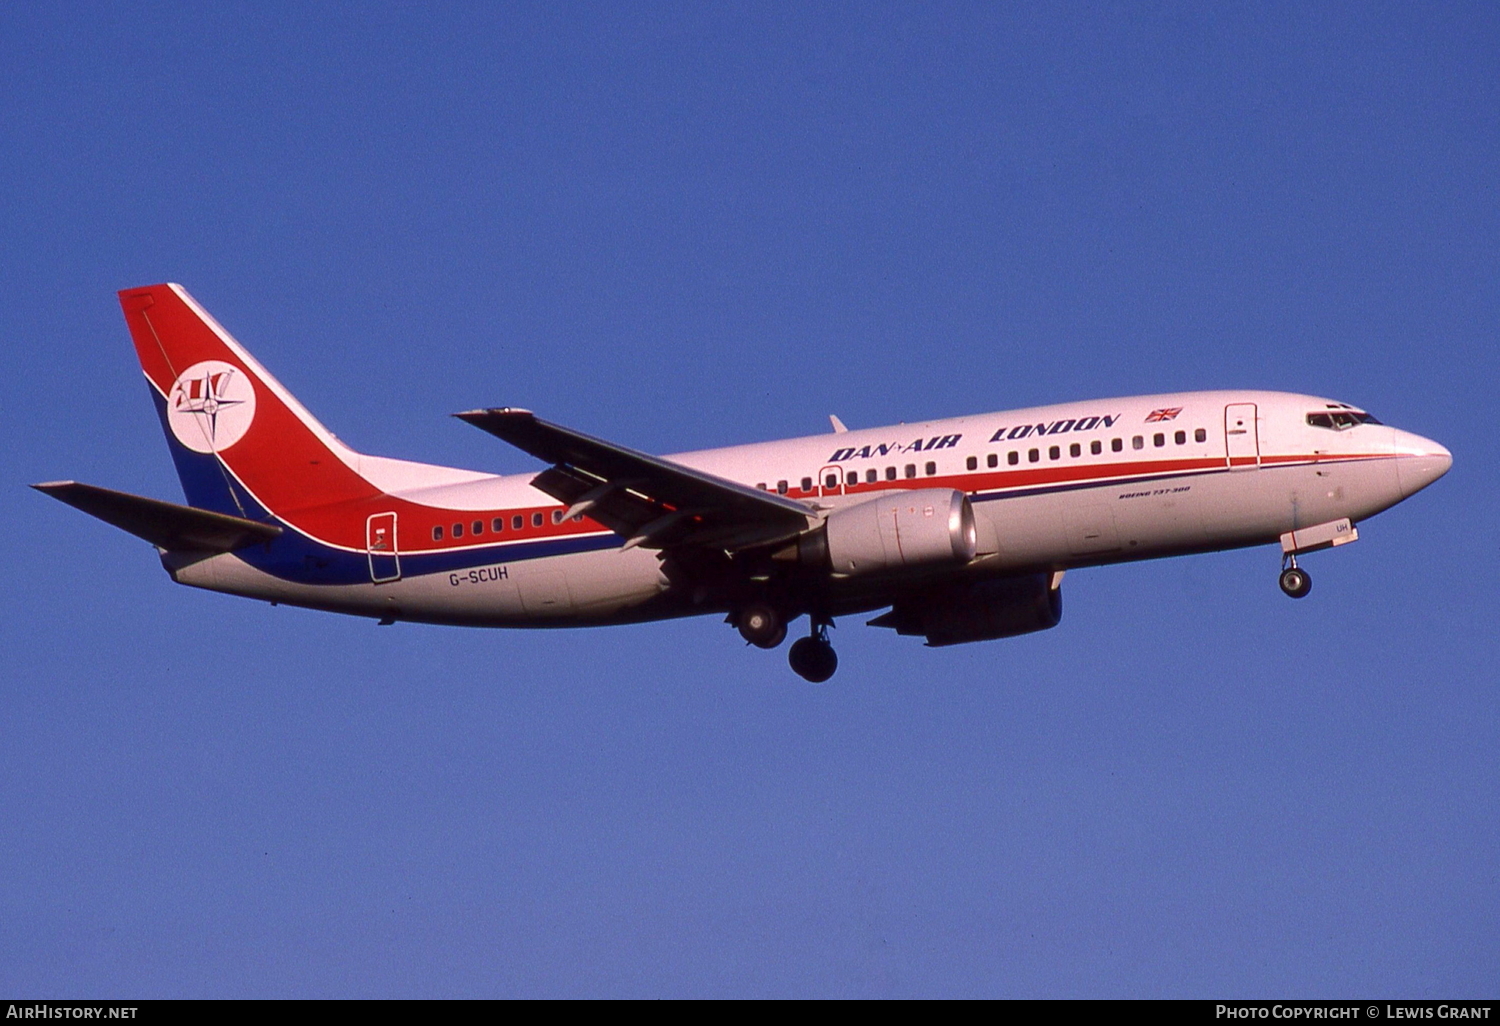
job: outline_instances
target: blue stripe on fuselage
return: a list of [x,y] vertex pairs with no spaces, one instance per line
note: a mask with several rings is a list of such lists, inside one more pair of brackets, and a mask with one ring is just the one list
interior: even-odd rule
[[[331,547],[290,529],[270,543],[237,550],[235,554],[252,567],[284,580],[311,585],[339,585],[371,583],[368,554]],[[515,542],[444,551],[399,554],[402,577],[409,578],[502,563],[510,563],[574,553],[615,549],[621,545],[621,538],[610,533]]]

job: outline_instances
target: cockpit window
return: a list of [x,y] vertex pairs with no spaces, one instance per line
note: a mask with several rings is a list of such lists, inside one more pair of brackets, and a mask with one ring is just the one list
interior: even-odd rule
[[1346,430],[1364,424],[1380,424],[1381,422],[1369,414],[1350,410],[1339,410],[1341,411],[1309,413],[1306,418],[1307,423],[1312,426],[1334,430]]

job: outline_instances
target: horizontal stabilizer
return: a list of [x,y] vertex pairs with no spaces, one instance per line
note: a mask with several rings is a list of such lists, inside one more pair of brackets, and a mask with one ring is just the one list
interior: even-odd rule
[[226,552],[254,544],[269,542],[283,532],[279,526],[70,481],[35,484],[33,488],[168,551]]

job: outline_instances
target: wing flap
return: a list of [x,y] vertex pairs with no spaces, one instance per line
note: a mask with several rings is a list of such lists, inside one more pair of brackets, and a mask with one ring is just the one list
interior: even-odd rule
[[219,553],[270,541],[283,533],[279,526],[153,499],[72,481],[35,484],[33,488],[168,551]]
[[628,485],[609,487],[610,483],[565,466],[554,466],[544,471],[532,480],[533,487],[570,506],[570,513],[585,513],[592,519],[625,538],[632,537],[648,524],[661,517],[663,510],[661,505],[630,491]]

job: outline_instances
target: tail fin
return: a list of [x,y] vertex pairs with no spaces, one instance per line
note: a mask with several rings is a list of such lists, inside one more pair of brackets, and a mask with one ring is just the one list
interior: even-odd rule
[[339,442],[178,284],[164,284],[121,291],[118,296],[141,364],[150,385],[187,500],[191,506],[258,520],[306,507],[371,498],[380,492],[358,472],[359,456]]

